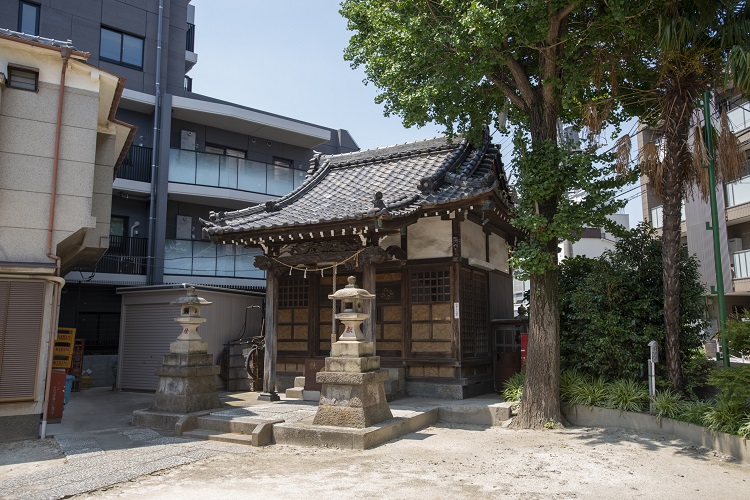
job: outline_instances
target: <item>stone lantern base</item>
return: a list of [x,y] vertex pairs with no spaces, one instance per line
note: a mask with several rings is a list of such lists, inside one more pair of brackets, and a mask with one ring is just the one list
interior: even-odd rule
[[332,357],[326,358],[324,371],[316,374],[316,380],[322,384],[319,409],[314,419],[313,424],[357,428],[364,428],[393,418],[385,396],[384,381],[388,379],[388,372],[380,369],[380,357],[373,355],[373,342],[350,341],[339,341],[332,345]]
[[187,413],[221,407],[216,386],[215,376],[219,373],[220,367],[213,363],[213,356],[207,353],[207,343],[200,341],[178,341],[170,343],[170,353],[164,356],[162,366],[156,369],[156,373],[159,377],[159,385],[153,401],[149,410],[179,413]]

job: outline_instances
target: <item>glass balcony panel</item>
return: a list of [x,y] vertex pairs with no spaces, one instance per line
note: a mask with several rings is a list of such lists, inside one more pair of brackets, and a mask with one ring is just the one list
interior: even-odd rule
[[264,271],[257,269],[254,265],[254,260],[256,256],[262,255],[262,251],[259,249],[250,249],[242,247],[236,247],[237,253],[235,263],[235,276],[243,278],[257,278],[264,279],[265,275]]
[[215,276],[216,272],[217,260],[216,245],[210,242],[198,241],[192,241],[193,249],[193,274],[201,276]]
[[216,262],[216,276],[225,276],[230,277],[234,276],[235,270],[235,245],[221,244],[223,245],[217,245],[216,251],[217,255]]
[[208,186],[219,186],[219,171],[221,155],[210,154],[206,153],[197,153],[196,184]]
[[239,159],[231,156],[222,156],[220,161],[219,178],[219,187],[237,189],[237,185],[238,165]]
[[293,190],[294,186],[294,179],[293,170],[285,167],[279,167],[269,164],[267,166],[267,193],[271,195],[281,196]]
[[727,207],[731,207],[747,203],[750,203],[750,175],[739,180],[725,185],[725,198]]
[[169,181],[181,183],[192,184],[196,183],[196,152],[174,149],[170,149]]
[[750,250],[746,250],[738,252],[732,254],[734,279],[750,278]]
[[247,160],[238,160],[238,178],[237,187],[242,190],[260,193],[266,193],[266,164]]
[[[749,127],[750,127],[750,111],[746,111],[743,107],[738,107],[731,110],[727,114],[728,120],[730,124],[730,128],[735,132],[739,132]],[[747,104],[743,105],[747,107]]]
[[166,239],[165,253],[164,274],[188,275],[192,274],[192,241],[182,240],[174,240]]

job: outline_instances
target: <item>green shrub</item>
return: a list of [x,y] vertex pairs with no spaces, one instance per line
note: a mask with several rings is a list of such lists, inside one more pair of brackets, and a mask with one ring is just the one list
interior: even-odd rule
[[750,439],[750,413],[740,422],[740,426],[737,432],[737,434],[747,439]]
[[[602,376],[609,379],[645,379],[650,340],[656,340],[664,353],[663,280],[661,240],[654,237],[653,230],[646,225],[640,225],[618,241],[615,250],[594,259],[579,257],[564,260],[560,265],[559,293],[561,342],[561,368],[575,369],[594,377]],[[680,302],[681,320],[679,337],[682,363],[703,344],[705,326],[705,291],[700,279],[698,261],[682,250],[680,266]],[[692,385],[690,371],[685,369],[687,385]]]
[[680,395],[669,390],[657,390],[652,400],[655,408],[655,415],[658,419],[666,417],[667,418],[675,418],[683,412],[684,403]]
[[606,402],[607,394],[606,382],[602,376],[595,379],[585,379],[581,383],[571,387],[571,394],[570,403],[577,404],[592,406],[601,406]]
[[586,375],[574,369],[570,369],[562,372],[560,379],[560,396],[562,401],[568,402],[572,402],[575,389],[581,385],[587,382],[588,379]]
[[611,383],[606,386],[606,407],[617,409],[623,411],[642,412],[646,403],[648,402],[648,390],[645,384],[637,382],[631,379],[620,379]]
[[720,394],[716,401],[716,404],[709,408],[704,417],[705,425],[709,430],[734,434],[738,432],[747,414],[747,406],[744,402],[732,397],[724,397]]
[[720,396],[726,399],[736,400],[737,402],[746,403],[750,400],[750,365],[716,369],[709,380],[712,385],[714,385],[720,389]]
[[680,413],[676,415],[676,419],[697,425],[704,426],[705,422],[704,420],[705,416],[712,407],[710,402],[702,400],[696,400],[692,401],[687,401],[683,402]]
[[750,313],[747,309],[743,309],[742,314],[736,315],[733,320],[726,323],[725,335],[727,339],[728,346],[730,353],[732,353],[744,356],[750,355]]
[[525,372],[522,371],[510,377],[504,384],[503,395],[505,401],[510,402],[520,403],[522,398],[523,390],[525,379]]

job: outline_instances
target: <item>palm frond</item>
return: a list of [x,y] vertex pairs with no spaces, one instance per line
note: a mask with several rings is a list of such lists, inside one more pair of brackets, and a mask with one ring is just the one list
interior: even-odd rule
[[643,152],[641,160],[641,170],[650,180],[652,189],[657,196],[661,197],[663,193],[663,163],[660,161],[657,148],[653,141],[649,141],[643,148]]
[[743,175],[745,171],[745,156],[741,149],[739,141],[730,128],[726,108],[722,108],[720,129],[717,145],[717,179],[724,182],[731,182],[737,179]]
[[616,151],[615,164],[615,171],[619,176],[623,177],[628,174],[629,169],[631,150],[631,138],[629,134],[624,134],[615,144]]

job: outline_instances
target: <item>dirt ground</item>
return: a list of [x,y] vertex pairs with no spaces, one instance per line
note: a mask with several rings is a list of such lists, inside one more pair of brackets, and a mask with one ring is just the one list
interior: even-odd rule
[[83,495],[88,498],[209,499],[261,498],[306,499],[327,497],[408,499],[443,498],[636,498],[683,499],[700,498],[745,499],[750,497],[750,464],[737,463],[712,451],[696,448],[671,437],[640,434],[630,430],[573,428],[547,431],[526,431],[440,424],[366,451],[269,446],[244,455],[226,454],[143,477],[133,481]]

